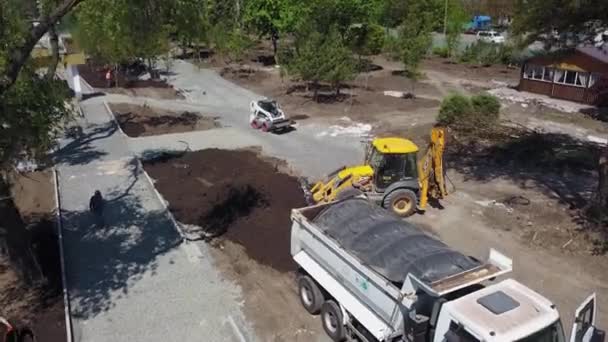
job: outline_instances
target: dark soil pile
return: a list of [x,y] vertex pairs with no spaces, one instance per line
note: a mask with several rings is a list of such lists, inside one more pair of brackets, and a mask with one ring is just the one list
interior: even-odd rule
[[192,128],[189,130],[194,130],[196,124],[201,117],[194,113],[189,112],[185,112],[179,116],[163,115],[156,117],[150,117],[142,118],[131,113],[119,113],[116,117],[121,127],[126,134],[131,137],[136,137],[143,136],[149,130],[148,127],[154,128],[165,127],[185,126]]
[[[164,81],[151,79],[145,80],[139,80],[136,75],[127,75],[126,69],[113,74],[114,81],[112,85],[114,87],[131,88],[170,88],[171,86]],[[94,88],[109,88],[105,77],[107,71],[107,67],[93,64],[86,64],[82,65],[78,65],[79,74]]]
[[0,224],[4,229],[5,236],[0,238],[0,302],[1,314],[18,327],[28,327],[33,330],[39,341],[60,342],[66,341],[63,299],[61,295],[61,270],[57,237],[54,223],[47,219],[27,218],[23,221],[11,200],[3,200],[0,204]]
[[283,272],[295,270],[295,266],[290,255],[290,217],[291,209],[307,205],[298,179],[278,171],[276,166],[260,158],[256,153],[249,151],[233,151],[212,149],[184,154],[171,158],[163,156],[155,160],[144,163],[144,168],[156,182],[156,187],[169,202],[169,208],[179,222],[201,226],[207,233],[233,241],[243,246],[250,257],[263,264]]
[[110,106],[121,128],[128,136],[133,137],[148,136],[172,133],[179,133],[197,130],[206,130],[220,127],[220,124],[213,118],[204,116],[191,112],[185,112],[179,113],[159,110],[146,106],[141,106],[126,104],[111,104]]

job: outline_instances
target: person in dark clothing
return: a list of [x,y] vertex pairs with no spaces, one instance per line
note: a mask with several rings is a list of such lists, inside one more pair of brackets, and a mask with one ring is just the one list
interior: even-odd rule
[[90,211],[100,220],[102,226],[103,224],[103,216],[104,200],[99,190],[96,190],[94,194],[91,198],[90,200],[89,207]]

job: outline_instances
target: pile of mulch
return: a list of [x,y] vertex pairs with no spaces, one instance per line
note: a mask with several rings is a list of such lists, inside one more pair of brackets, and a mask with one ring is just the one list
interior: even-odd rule
[[180,113],[157,109],[147,106],[141,106],[129,104],[111,104],[110,107],[124,133],[131,137],[150,136],[163,134],[188,132],[196,130],[206,130],[216,128],[221,126],[216,118],[199,115],[201,114],[186,111]]
[[[111,87],[132,88],[172,88],[166,81],[152,79],[142,80],[138,79],[136,75],[127,75],[125,70],[119,70],[118,73],[113,72],[114,81]],[[80,76],[86,80],[88,84],[95,88],[108,88],[108,85],[105,76],[107,72],[107,67],[93,64],[77,65]]]
[[306,206],[305,198],[298,179],[278,171],[278,165],[261,159],[259,155],[251,151],[234,151],[214,149],[186,153],[179,156],[169,157],[165,155],[144,163],[144,168],[156,181],[155,186],[169,203],[169,208],[180,223],[200,226],[207,235],[227,239],[243,246],[246,252],[252,259],[282,272],[295,271],[295,265],[290,254],[291,209]]

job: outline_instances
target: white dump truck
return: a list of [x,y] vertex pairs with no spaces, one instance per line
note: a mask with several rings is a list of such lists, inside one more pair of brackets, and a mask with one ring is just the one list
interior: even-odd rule
[[[362,198],[356,197],[341,201],[292,210],[291,255],[300,268],[298,275],[299,295],[304,308],[312,314],[320,314],[323,328],[333,341],[412,341],[416,342],[495,341],[519,341],[566,342],[558,311],[555,305],[538,293],[510,278],[485,287],[485,283],[512,270],[512,260],[494,250],[490,250],[488,261],[483,262],[458,252],[438,240]],[[591,295],[577,311],[570,341],[604,341],[604,332],[595,328],[595,295]]]

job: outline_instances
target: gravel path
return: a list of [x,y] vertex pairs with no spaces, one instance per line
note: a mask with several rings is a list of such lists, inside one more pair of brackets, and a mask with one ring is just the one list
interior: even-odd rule
[[[62,141],[63,152],[57,156],[64,227],[64,242],[66,250],[66,266],[75,341],[255,341],[250,325],[246,323],[240,307],[241,297],[240,289],[220,276],[213,265],[207,246],[183,243],[154,190],[129,150],[127,137],[120,135],[101,101],[90,101],[83,104],[85,116],[79,123],[84,129],[81,138]],[[104,212],[105,225],[101,226],[88,212],[88,200],[96,188],[102,192],[107,202]]]

